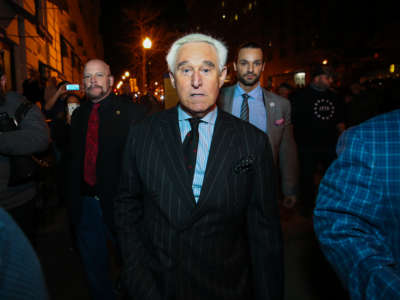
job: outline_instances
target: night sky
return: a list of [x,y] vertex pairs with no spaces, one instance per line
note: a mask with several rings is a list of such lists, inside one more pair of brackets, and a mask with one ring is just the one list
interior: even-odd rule
[[122,12],[123,9],[131,7],[135,5],[143,5],[144,2],[147,7],[154,7],[160,10],[161,14],[160,18],[173,26],[176,20],[182,20],[185,15],[185,6],[183,0],[170,0],[168,1],[156,0],[101,0],[102,10],[102,14],[100,20],[100,32],[103,36],[104,50],[104,55],[106,62],[110,64],[112,72],[115,76],[121,75],[126,69],[128,52],[127,54],[118,43],[123,40],[126,40],[126,29]]
[[[347,33],[347,40],[354,40],[356,45],[369,38],[377,27],[384,28],[384,24],[392,24],[398,27],[399,23],[395,10],[389,1],[370,2],[372,3],[357,1],[334,1],[334,5],[331,5],[333,0],[328,0],[319,5],[327,4],[331,9],[324,11],[324,18],[327,18],[328,27],[324,29],[326,33],[330,33],[332,37],[326,41],[334,47],[337,40]],[[185,24],[186,8],[183,0],[171,0],[167,1],[157,0],[101,0],[102,6],[102,14],[100,24],[100,31],[103,37],[105,59],[110,65],[114,75],[119,76],[126,70],[127,60],[129,54],[123,51],[118,43],[123,40],[126,40],[127,29],[123,22],[122,9],[139,3],[144,3],[150,7],[157,7],[161,12],[161,17],[163,21],[173,25],[180,22]],[[363,49],[360,48],[352,50],[358,53]],[[260,0],[259,3],[275,3],[273,2],[265,2]],[[347,49],[347,53],[351,53],[352,49]],[[310,3],[314,3],[310,0],[303,3]],[[205,6],[208,1],[203,1]],[[276,12],[268,12],[273,15]],[[212,20],[203,20],[209,22]]]

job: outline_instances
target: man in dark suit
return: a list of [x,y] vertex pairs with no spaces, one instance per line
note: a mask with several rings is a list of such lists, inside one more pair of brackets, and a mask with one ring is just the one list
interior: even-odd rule
[[260,86],[259,79],[264,68],[263,52],[261,46],[253,42],[249,42],[244,44],[239,48],[236,61],[234,63],[234,69],[237,73],[238,83],[222,89],[218,103],[221,109],[237,117],[249,122],[267,134],[271,144],[275,163],[279,168],[281,181],[282,193],[284,197],[283,204],[288,207],[292,207],[296,203],[298,190],[298,164],[297,147],[293,135],[293,128],[291,122],[291,107],[290,102],[286,99],[268,91]]
[[144,109],[139,106],[111,94],[113,79],[108,65],[103,61],[95,59],[87,62],[84,69],[83,86],[88,100],[75,110],[72,117],[71,128],[70,157],[68,167],[67,197],[70,207],[71,222],[75,231],[77,249],[78,247],[86,271],[90,289],[93,299],[115,299],[109,265],[109,255],[107,247],[107,240],[113,236],[113,204],[112,200],[117,190],[120,172],[122,154],[129,128],[131,123],[144,117]]
[[267,136],[253,126],[219,110],[216,106],[218,94],[226,76],[226,66],[227,48],[219,41],[203,34],[190,34],[174,42],[167,56],[171,79],[180,100],[178,106],[151,116],[143,122],[131,127],[124,156],[120,187],[115,202],[115,217],[117,234],[123,257],[122,281],[131,299],[200,300],[227,299],[231,300],[248,299],[281,299],[283,290],[282,249],[280,225],[276,200],[274,164],[270,145]]

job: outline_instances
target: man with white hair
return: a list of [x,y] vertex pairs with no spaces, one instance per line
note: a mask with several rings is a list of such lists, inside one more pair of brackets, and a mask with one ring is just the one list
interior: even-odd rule
[[115,202],[115,216],[117,235],[123,258],[122,282],[131,299],[199,300],[228,299],[282,299],[283,284],[281,233],[276,198],[274,165],[271,148],[267,136],[256,128],[218,109],[216,103],[220,88],[225,80],[227,50],[223,43],[209,36],[201,34],[189,34],[174,42],[167,56],[170,77],[180,99],[178,106],[151,116],[139,124],[132,126],[125,150],[120,186]]

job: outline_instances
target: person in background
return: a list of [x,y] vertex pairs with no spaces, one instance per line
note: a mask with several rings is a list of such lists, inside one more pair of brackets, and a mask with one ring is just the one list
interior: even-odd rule
[[265,64],[263,54],[262,47],[256,43],[252,42],[248,42],[239,47],[236,61],[234,63],[234,68],[237,74],[238,80],[237,84],[222,89],[219,99],[219,107],[225,111],[252,124],[268,135],[272,148],[275,163],[278,168],[280,176],[280,184],[283,198],[282,204],[289,208],[293,207],[297,201],[298,185],[298,160],[297,147],[293,135],[293,128],[291,122],[291,105],[289,101],[261,87],[259,80]]
[[319,182],[325,171],[335,158],[335,147],[338,137],[345,128],[345,123],[344,104],[339,95],[330,89],[333,82],[334,73],[331,67],[318,65],[314,67],[311,73],[311,81],[309,85],[304,88],[293,93],[291,97],[292,107],[292,119],[294,130],[294,134],[299,150],[300,172],[300,195],[301,199],[300,204],[300,209],[305,217],[310,217],[315,203],[315,198]]
[[293,91],[293,87],[289,84],[285,82],[279,85],[277,89],[277,94],[286,99],[289,99],[291,94]]
[[[30,240],[34,243],[35,225],[35,203],[34,199],[37,194],[37,187],[33,176],[21,177],[18,182],[11,183],[11,174],[21,173],[17,169],[14,158],[22,156],[27,156],[28,160],[23,160],[28,163],[33,163],[28,159],[34,153],[43,151],[47,149],[50,142],[49,131],[43,115],[37,106],[29,103],[27,112],[16,128],[11,129],[0,128],[0,207],[6,209],[25,233]],[[28,101],[21,95],[12,91],[7,92],[6,86],[7,82],[4,70],[0,68],[0,107],[1,125],[3,121],[12,120],[15,127],[16,112],[20,105]]]
[[39,72],[38,71],[31,68],[29,71],[29,77],[23,81],[23,96],[29,101],[34,104],[38,105],[39,108],[41,108],[43,104],[44,96],[44,91],[45,89]]
[[121,171],[123,150],[131,123],[141,120],[145,115],[143,107],[111,93],[114,80],[109,67],[103,60],[93,59],[86,63],[83,74],[83,88],[87,99],[73,112],[71,120],[71,139],[69,145],[67,165],[67,181],[66,196],[69,208],[70,219],[76,239],[76,246],[79,250],[86,273],[92,298],[97,300],[102,299],[112,300],[116,298],[111,276],[110,259],[110,253],[107,246],[108,241],[114,241],[113,198],[116,194]]

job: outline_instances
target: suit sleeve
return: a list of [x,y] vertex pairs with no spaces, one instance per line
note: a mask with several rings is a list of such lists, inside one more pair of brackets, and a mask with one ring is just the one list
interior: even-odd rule
[[294,137],[293,132],[293,126],[291,122],[291,106],[289,102],[285,100],[285,108],[283,111],[285,123],[281,142],[279,149],[279,160],[280,172],[282,180],[281,181],[283,194],[286,196],[290,196],[298,194],[298,185],[299,167],[297,147]]
[[140,237],[139,226],[143,213],[142,183],[137,168],[135,151],[138,140],[139,132],[142,130],[132,125],[130,131],[124,153],[121,177],[118,193],[115,199],[114,208],[115,227],[123,261],[122,282],[130,297],[136,299],[147,299],[156,300],[161,298],[156,287],[156,283],[150,271],[146,267],[149,261],[145,248]]
[[349,291],[352,299],[400,299],[400,271],[390,248],[386,230],[390,228],[397,230],[392,213],[393,208],[388,197],[385,197],[383,189],[385,185],[375,168],[377,161],[371,147],[361,139],[357,137],[357,131],[351,129],[343,134],[339,141],[337,148],[339,153],[338,159],[331,165],[321,182],[314,215],[314,227],[324,253]]
[[251,199],[248,209],[248,231],[250,251],[252,262],[253,278],[255,295],[255,299],[259,300],[264,299],[283,299],[283,259],[282,255],[283,249],[280,223],[275,189],[276,183],[276,177],[272,155],[272,151],[267,139],[265,138],[259,154],[253,183]]

